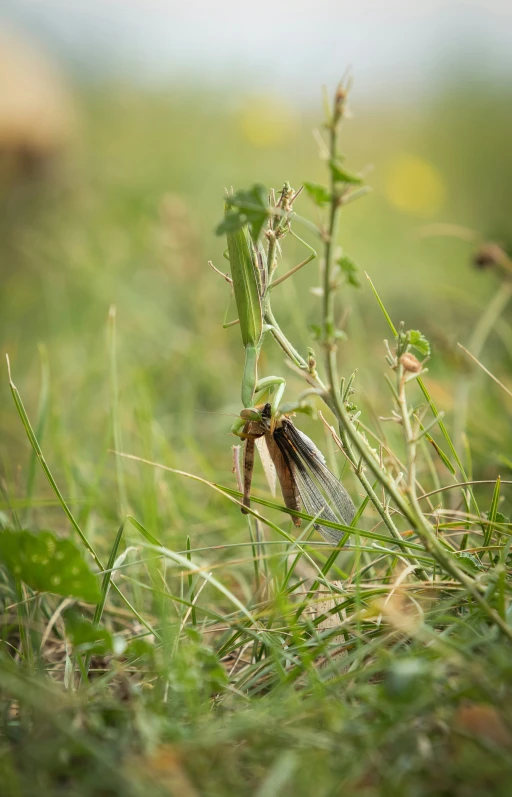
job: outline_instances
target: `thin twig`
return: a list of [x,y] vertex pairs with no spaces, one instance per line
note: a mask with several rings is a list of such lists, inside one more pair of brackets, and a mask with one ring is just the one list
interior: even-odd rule
[[512,398],[512,392],[495,376],[478,360],[478,358],[469,351],[461,344],[457,343],[458,347],[462,349],[465,353],[468,356],[498,385]]

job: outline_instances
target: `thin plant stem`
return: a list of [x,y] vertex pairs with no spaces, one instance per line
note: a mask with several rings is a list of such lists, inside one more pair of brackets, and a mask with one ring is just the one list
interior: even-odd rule
[[[330,385],[328,404],[334,412],[340,426],[340,437],[350,442],[360,457],[391,497],[395,504],[417,533],[426,549],[441,566],[447,572],[460,582],[491,620],[512,641],[512,630],[499,614],[492,608],[481,594],[474,581],[460,569],[438,539],[434,530],[423,515],[416,493],[415,463],[416,459],[416,442],[413,436],[405,397],[399,398],[402,412],[402,420],[408,448],[408,463],[409,467],[408,484],[409,503],[394,484],[389,475],[380,465],[369,446],[356,429],[339,393],[334,329],[332,328],[334,300],[331,273],[333,254],[334,236],[337,231],[339,218],[339,197],[336,193],[334,178],[331,169],[331,204],[328,229],[324,244],[325,260],[324,267],[323,324],[327,374]],[[338,89],[332,116],[329,125],[330,160],[335,160],[337,152],[337,122],[343,117],[335,105],[340,93]]]
[[[512,282],[507,281],[502,283],[497,291],[486,307],[475,327],[467,344],[467,349],[472,352],[474,358],[478,359],[493,328],[508,304],[512,295]],[[454,402],[457,409],[454,419],[454,430],[453,434],[455,446],[461,457],[463,447],[462,443],[467,424],[469,399],[473,374],[462,374],[457,383],[456,393]]]

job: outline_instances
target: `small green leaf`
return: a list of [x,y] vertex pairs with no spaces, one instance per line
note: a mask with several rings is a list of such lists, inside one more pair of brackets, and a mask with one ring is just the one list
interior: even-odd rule
[[26,530],[17,531],[9,530],[0,530],[0,563],[6,566],[13,576],[19,579],[36,591],[46,591],[67,597],[71,596],[93,604],[100,600],[100,592],[96,577],[91,571],[82,557],[81,552],[72,540],[59,538],[51,531],[34,532]]
[[331,161],[329,163],[331,173],[335,182],[341,182],[356,185],[360,185],[364,182],[363,178],[348,171],[341,165],[339,161]]
[[216,234],[220,235],[231,232],[235,232],[248,224],[252,240],[256,244],[260,236],[263,227],[269,216],[268,193],[265,187],[261,184],[254,184],[248,191],[241,190],[226,198],[226,204],[229,209],[226,213],[225,218],[216,228]]
[[359,268],[355,262],[347,255],[343,254],[337,261],[337,263],[344,275],[348,284],[349,284],[356,288],[361,288],[361,284],[358,277]]
[[64,614],[66,633],[77,653],[86,653],[100,655],[106,655],[114,650],[114,639],[111,633],[107,629],[97,626],[91,621],[87,620],[73,608],[67,610]]
[[304,184],[304,188],[306,192],[316,205],[320,207],[330,203],[331,199],[331,195],[326,187],[316,183],[306,182]]
[[429,356],[431,352],[430,345],[429,341],[425,338],[421,332],[417,330],[409,330],[408,334],[409,336],[409,344],[415,348],[424,356]]
[[218,224],[215,230],[217,236],[236,232],[242,228],[246,222],[246,218],[237,211],[227,211],[223,220],[223,221]]
[[485,569],[478,558],[474,555],[468,552],[464,551],[458,551],[453,553],[459,561],[459,565],[467,572],[472,574],[476,573]]
[[311,324],[308,326],[311,336],[312,336],[314,340],[320,340],[321,338],[322,333],[322,329],[320,325],[316,324]]

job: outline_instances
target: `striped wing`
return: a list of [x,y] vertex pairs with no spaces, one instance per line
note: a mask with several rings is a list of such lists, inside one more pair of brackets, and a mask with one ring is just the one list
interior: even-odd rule
[[[265,442],[279,480],[284,501],[287,508],[297,511],[301,511],[301,496],[298,484],[294,478],[287,461],[273,435],[270,431],[265,434]],[[301,524],[301,518],[292,516],[292,520],[298,528]]]
[[[335,476],[328,469],[322,454],[308,437],[297,429],[290,420],[284,419],[274,431],[273,436],[300,496],[305,509],[311,515],[320,517],[332,522],[350,525],[355,513],[355,507],[347,491]],[[329,543],[338,544],[342,536],[342,532],[316,522],[315,526]]]

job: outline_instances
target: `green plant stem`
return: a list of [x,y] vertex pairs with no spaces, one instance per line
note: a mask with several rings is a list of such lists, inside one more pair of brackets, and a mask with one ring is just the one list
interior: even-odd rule
[[[329,223],[324,246],[324,263],[322,309],[323,325],[323,343],[327,351],[336,346],[335,337],[334,304],[335,295],[332,284],[333,261],[341,208],[340,197],[337,192],[334,176],[331,171],[330,183],[331,205],[330,203]],[[329,148],[331,160],[335,160],[337,155],[337,123],[333,120],[329,126]]]
[[[460,569],[445,550],[437,538],[434,530],[424,516],[416,498],[416,507],[408,502],[397,489],[387,473],[383,470],[366,443],[355,428],[346,409],[341,402],[337,391],[331,391],[335,406],[336,415],[340,424],[346,431],[354,447],[381,484],[391,496],[397,507],[407,519],[420,538],[425,548],[446,572],[450,573],[466,590],[480,606],[494,624],[512,641],[512,630],[499,614],[484,599],[473,580]],[[328,361],[328,368],[332,374],[332,360],[335,355],[332,351]],[[414,488],[412,497],[416,496]]]
[[[396,506],[419,536],[425,548],[444,569],[460,582],[487,615],[491,621],[497,625],[508,638],[512,640],[512,630],[497,612],[488,604],[479,591],[474,581],[457,566],[438,540],[434,530],[423,515],[416,493],[415,467],[416,453],[416,442],[413,436],[405,396],[398,394],[408,451],[409,476],[408,481],[409,503],[397,488],[386,471],[382,469],[369,446],[356,429],[339,393],[338,387],[339,383],[336,358],[335,331],[333,327],[334,311],[334,302],[332,276],[333,249],[338,228],[340,207],[333,174],[331,170],[331,202],[328,231],[325,237],[325,259],[323,307],[323,317],[324,343],[326,355],[326,367],[329,384],[327,403],[333,411],[338,421],[342,439],[349,440],[357,453],[391,497]],[[337,153],[337,123],[333,112],[333,119],[329,123],[329,140],[331,161],[335,161]],[[358,465],[357,473],[363,469]]]

